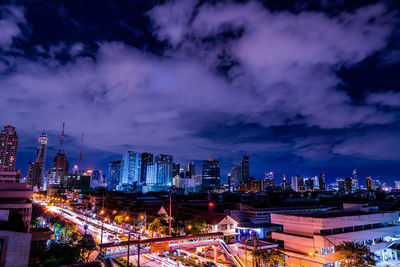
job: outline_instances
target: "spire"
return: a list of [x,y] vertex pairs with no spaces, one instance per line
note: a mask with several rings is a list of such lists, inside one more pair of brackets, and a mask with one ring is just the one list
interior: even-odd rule
[[62,132],[60,140],[60,144],[59,148],[58,153],[62,153],[62,154],[66,153],[64,151],[64,135],[65,121],[63,121]]
[[80,154],[78,169],[79,174],[81,174],[82,167],[81,166],[82,161],[83,145],[84,132],[82,131],[81,141]]

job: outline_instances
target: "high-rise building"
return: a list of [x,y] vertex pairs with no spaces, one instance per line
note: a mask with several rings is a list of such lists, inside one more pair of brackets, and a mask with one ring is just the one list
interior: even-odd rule
[[147,166],[146,179],[146,185],[153,185],[157,184],[157,173],[158,167],[156,162],[155,164]]
[[180,176],[181,171],[180,164],[178,163],[173,163],[173,171],[172,175],[173,177]]
[[395,181],[395,189],[400,189],[400,181]]
[[242,180],[242,170],[241,166],[235,165],[234,165],[230,174],[230,185],[234,191],[238,191],[240,188],[240,184]]
[[353,181],[351,177],[347,177],[344,179],[345,183],[345,191],[349,193],[353,191],[352,183]]
[[304,192],[304,182],[303,178],[298,175],[297,175],[293,177],[292,178],[292,187],[293,191],[298,192]]
[[153,163],[153,155],[152,153],[148,153],[144,152],[146,153],[142,153],[141,158],[142,156],[141,169],[141,177],[140,181],[142,184],[146,184],[147,170],[147,166],[152,165]]
[[65,153],[64,148],[64,134],[65,122],[63,122],[62,135],[61,133],[59,149],[55,156],[52,164],[50,169],[48,170],[47,177],[48,184],[63,184],[64,176],[69,173],[68,172],[69,166],[69,162]]
[[119,186],[120,179],[121,161],[110,161],[108,164],[108,168],[107,187],[110,191],[111,190],[117,189],[118,184]]
[[338,191],[342,193],[345,193],[346,191],[346,184],[344,179],[342,178],[337,178],[336,180],[338,187]]
[[243,156],[242,161],[241,167],[242,171],[242,180],[246,180],[249,179],[250,175],[249,174],[249,157],[247,156]]
[[45,131],[44,129],[41,135],[38,139],[38,148],[37,150],[35,162],[30,162],[28,168],[27,182],[32,186],[33,189],[41,190],[39,189],[43,187],[45,163],[46,159],[47,145],[48,139]]
[[352,190],[355,191],[359,189],[359,183],[357,174],[357,170],[355,169],[353,170],[352,179]]
[[265,188],[270,188],[274,187],[274,173],[272,172],[265,172],[265,179],[264,184]]
[[212,188],[220,185],[220,172],[219,161],[217,160],[208,159],[203,161],[202,178],[202,187],[206,189]]
[[326,189],[325,178],[324,174],[322,173],[320,173],[319,177],[318,175],[319,188],[322,192],[323,191]]
[[140,183],[141,179],[141,165],[142,161],[141,154],[133,151],[129,151],[122,155],[121,163],[120,180],[120,184],[119,188],[124,191],[131,191]]
[[172,185],[172,181],[173,161],[173,155],[161,154],[157,156],[156,155],[157,171],[157,184],[159,184],[163,186],[170,186]]
[[187,179],[188,178],[193,178],[195,175],[195,163],[191,162],[188,162],[186,174]]
[[0,136],[0,171],[14,172],[15,168],[16,157],[17,151],[18,141],[18,137],[14,127],[10,125],[7,125],[1,133]]
[[367,176],[369,177],[366,177],[366,186],[368,190],[372,190],[373,188],[373,182],[371,176]]

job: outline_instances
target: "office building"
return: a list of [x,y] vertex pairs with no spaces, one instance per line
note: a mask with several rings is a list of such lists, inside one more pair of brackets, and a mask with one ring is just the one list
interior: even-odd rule
[[343,210],[334,210],[322,212],[312,212],[271,214],[271,223],[275,224],[282,225],[282,232],[272,232],[272,238],[283,242],[284,246],[285,262],[290,266],[295,265],[300,266],[304,265],[312,267],[328,267],[339,266],[339,263],[334,261],[335,251],[335,247],[344,241],[356,242],[370,246],[371,251],[375,253],[379,263],[382,259],[391,260],[396,260],[398,256],[391,248],[393,241],[400,239],[400,227],[397,223],[398,219],[398,212],[382,212],[371,210],[365,205],[355,204],[343,204]]
[[141,154],[141,161],[142,159],[141,166],[141,177],[140,182],[141,184],[145,184],[146,183],[147,171],[147,166],[151,165],[154,163],[153,160],[153,154],[151,153],[146,153],[146,152]]
[[155,160],[157,164],[157,184],[159,184],[163,186],[170,186],[172,185],[172,181],[173,161],[173,155],[161,154],[157,156]]
[[[172,175],[173,177],[180,176],[181,172],[180,164],[178,163],[173,163],[173,170]],[[183,173],[183,170],[182,171]]]
[[[32,204],[30,200],[33,194],[32,190],[29,184],[25,183],[20,183],[16,177],[12,177],[9,175],[13,172],[8,171],[6,172],[2,171],[0,174],[0,266],[28,266],[29,255],[32,237],[31,233],[29,233],[31,220],[32,208]],[[2,175],[4,172],[5,176]]]
[[231,172],[230,173],[230,185],[233,191],[238,191],[240,187],[240,184],[242,180],[242,170],[241,166],[235,165],[234,165]]
[[347,177],[344,179],[345,185],[345,190],[348,194],[349,193],[353,192],[353,186],[352,188],[353,182],[353,181],[351,177]]
[[120,182],[120,175],[121,165],[121,161],[110,161],[108,164],[108,171],[107,184],[107,188],[110,190],[115,190],[119,184]]
[[360,187],[359,188],[359,183],[358,179],[357,170],[355,169],[353,170],[352,179],[352,191],[355,191],[359,189]]
[[38,139],[38,147],[35,161],[28,164],[28,168],[27,181],[32,187],[35,191],[39,191],[43,186],[46,156],[47,148],[47,144],[48,140],[46,132],[45,133],[44,129],[41,135]]
[[188,162],[186,174],[186,176],[185,174],[186,178],[193,178],[195,175],[195,163],[191,162]]
[[62,185],[64,181],[64,176],[68,174],[69,164],[69,162],[65,153],[64,148],[64,134],[65,122],[63,122],[62,131],[62,133],[60,139],[60,143],[58,151],[54,157],[51,167],[48,171],[47,174],[47,180],[48,184],[57,185]]
[[323,191],[326,189],[325,178],[324,174],[322,173],[320,173],[319,177],[318,175],[319,188],[322,192]]
[[337,178],[336,180],[337,184],[338,192],[343,193],[347,192],[346,191],[346,184],[344,179],[342,178]]
[[7,125],[1,133],[0,136],[0,171],[9,171],[13,172],[15,170],[15,166],[17,151],[18,141],[18,137],[14,127],[10,125]]
[[242,171],[242,179],[245,180],[249,179],[250,175],[249,174],[249,157],[247,156],[243,156],[242,161],[241,167]]
[[272,188],[273,188],[275,184],[274,183],[274,173],[272,172],[265,172],[265,176],[264,185],[265,189]]
[[210,189],[214,187],[216,187],[220,185],[220,170],[219,161],[217,160],[209,159],[203,161],[202,176],[202,187],[205,189]]
[[244,180],[242,180],[240,184],[240,191],[243,192],[250,192],[254,193],[263,192],[265,187],[265,180],[257,180],[249,178],[250,179]]
[[400,190],[400,181],[395,181],[395,189],[396,189]]
[[91,190],[91,176],[87,175],[71,174],[69,174],[64,177],[65,183],[64,181],[65,187],[66,188],[72,190],[78,190],[82,193],[90,192]]
[[142,161],[141,154],[133,151],[129,151],[122,155],[121,163],[120,180],[119,189],[125,191],[133,191],[140,182],[142,173],[141,172],[141,165]]
[[303,177],[302,179],[299,175],[295,175],[297,176],[292,177],[292,187],[293,191],[298,192],[303,192],[305,191],[304,182]]
[[371,190],[374,189],[373,186],[373,182],[371,176],[367,176],[369,177],[366,177],[366,184],[367,190]]

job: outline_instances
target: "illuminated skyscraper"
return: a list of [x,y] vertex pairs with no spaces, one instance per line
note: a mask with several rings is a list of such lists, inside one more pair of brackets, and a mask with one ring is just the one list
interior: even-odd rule
[[240,188],[240,184],[242,180],[242,170],[241,166],[235,165],[234,165],[230,174],[231,174],[230,179],[230,185],[234,191],[238,191]]
[[172,185],[172,181],[173,161],[173,155],[161,154],[157,156],[155,160],[157,164],[157,184],[163,186],[170,186]]
[[206,189],[209,189],[220,185],[220,172],[219,161],[217,160],[208,159],[203,161],[202,178],[202,187]]
[[153,154],[151,153],[142,153],[141,156],[142,161],[141,164],[141,181],[140,179],[141,184],[146,184],[146,178],[147,166],[153,164]]
[[112,161],[108,163],[108,171],[107,184],[107,188],[110,190],[117,189],[118,183],[119,185],[120,177],[121,161]]
[[320,173],[319,177],[318,175],[319,188],[321,191],[325,190],[325,177],[323,173]]
[[122,155],[121,166],[121,173],[120,186],[121,190],[126,191],[131,191],[140,183],[141,179],[141,170],[142,158],[140,153],[132,151],[129,151]]
[[34,189],[38,190],[43,187],[44,171],[45,167],[46,155],[48,138],[44,129],[41,135],[38,139],[38,147],[35,162],[30,162],[28,168],[27,180],[28,182],[32,187]]
[[242,161],[241,170],[242,168],[242,180],[246,180],[249,179],[249,157],[247,156],[243,156]]
[[296,177],[292,177],[292,187],[293,191],[298,192],[304,192],[304,182],[303,178],[302,178],[298,175],[294,176]]
[[353,170],[352,181],[352,190],[355,191],[359,189],[359,183],[357,174],[357,170],[355,169]]
[[0,136],[0,171],[14,172],[15,168],[16,157],[17,151],[18,141],[18,137],[14,127],[10,125],[7,125],[1,133]]
[[272,172],[265,172],[265,179],[264,186],[265,188],[269,188],[274,187],[274,173]]
[[186,174],[186,178],[193,178],[195,175],[195,163],[191,162],[188,162]]
[[371,176],[367,176],[369,177],[366,177],[366,186],[368,190],[372,190],[373,188],[372,180]]
[[69,162],[65,153],[64,148],[64,134],[65,122],[63,122],[62,135],[61,133],[59,149],[55,156],[52,164],[50,169],[48,170],[47,177],[48,184],[63,184],[64,176],[69,173],[68,172],[69,166]]

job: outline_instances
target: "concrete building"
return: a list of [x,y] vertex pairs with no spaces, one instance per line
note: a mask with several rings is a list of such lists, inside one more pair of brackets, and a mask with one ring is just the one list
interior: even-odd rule
[[282,225],[283,232],[272,232],[272,238],[283,241],[284,245],[284,253],[286,256],[286,263],[290,266],[296,265],[319,266],[329,267],[338,266],[334,259],[335,247],[344,241],[359,242],[370,246],[371,251],[377,255],[381,255],[381,258],[376,260],[397,260],[397,254],[392,252],[390,248],[396,241],[400,239],[400,225],[397,225],[399,217],[398,212],[386,212],[370,211],[367,207],[357,204],[344,204],[344,210],[335,210],[323,212],[286,213],[280,214],[271,214],[271,223]]
[[0,134],[0,171],[11,171],[11,172],[15,170],[15,166],[17,151],[18,141],[18,137],[14,127],[8,124]]
[[28,266],[29,254],[31,242],[31,234],[27,232],[29,231],[32,211],[32,203],[26,200],[32,197],[33,192],[29,185],[25,183],[19,183],[19,179],[17,179],[17,173],[11,172],[1,172],[0,175],[0,267],[23,267]]

